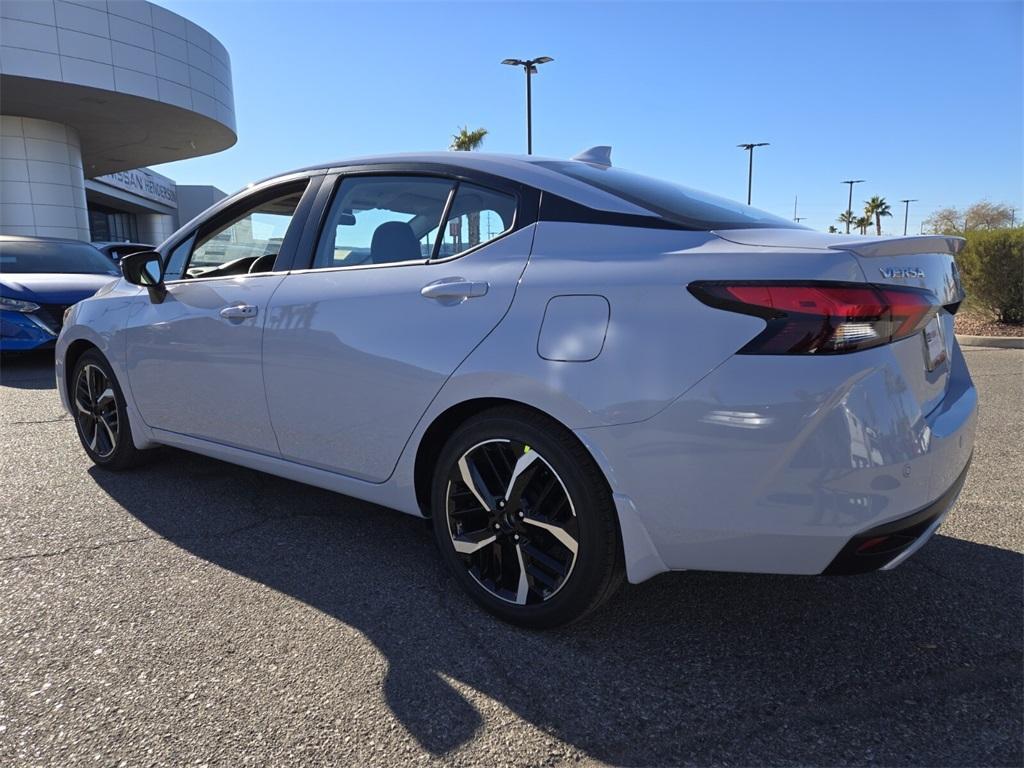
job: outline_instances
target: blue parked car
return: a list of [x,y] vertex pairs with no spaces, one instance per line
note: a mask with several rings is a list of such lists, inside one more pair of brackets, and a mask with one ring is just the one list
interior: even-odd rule
[[94,246],[81,241],[17,236],[0,236],[0,351],[26,351],[53,346],[62,326],[64,313],[68,307],[94,294],[100,288],[120,276],[117,266]]

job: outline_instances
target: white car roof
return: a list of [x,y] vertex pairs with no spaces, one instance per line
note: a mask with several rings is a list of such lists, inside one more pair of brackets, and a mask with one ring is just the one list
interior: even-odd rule
[[552,193],[597,210],[645,216],[656,216],[651,211],[566,175],[537,164],[543,162],[577,162],[553,158],[519,155],[457,151],[406,153],[357,157],[303,168],[302,171],[333,169],[362,165],[401,164],[442,164],[495,175]]

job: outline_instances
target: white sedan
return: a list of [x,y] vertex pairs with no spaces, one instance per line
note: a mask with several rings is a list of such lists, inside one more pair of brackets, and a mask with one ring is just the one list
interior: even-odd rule
[[100,468],[125,469],[158,444],[174,446],[431,518],[441,553],[462,586],[484,608],[513,623],[545,628],[580,618],[604,602],[625,577],[635,584],[663,571],[689,569],[799,574],[853,573],[894,567],[928,539],[956,499],[973,449],[977,396],[951,326],[962,292],[954,258],[963,241],[944,237],[856,237],[823,235],[746,206],[611,167],[608,149],[596,148],[570,161],[457,152],[365,158],[309,168],[260,182],[217,204],[152,251],[124,257],[123,277],[69,310],[56,350],[58,388],[89,456]]

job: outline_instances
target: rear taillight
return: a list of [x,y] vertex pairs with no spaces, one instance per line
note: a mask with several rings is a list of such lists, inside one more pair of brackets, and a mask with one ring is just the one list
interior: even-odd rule
[[920,332],[941,307],[932,292],[915,288],[828,282],[696,282],[689,286],[690,292],[704,303],[720,309],[761,317],[768,323],[761,333],[740,350],[739,354],[833,354],[851,352],[896,341]]

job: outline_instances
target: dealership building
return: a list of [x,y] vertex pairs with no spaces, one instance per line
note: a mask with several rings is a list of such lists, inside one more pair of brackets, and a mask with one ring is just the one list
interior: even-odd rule
[[213,186],[179,185],[145,166],[214,153],[232,146],[237,140],[229,56],[223,45],[207,31],[188,20],[144,0],[3,0],[0,4],[0,233],[94,240],[129,240],[156,244],[225,194]]

